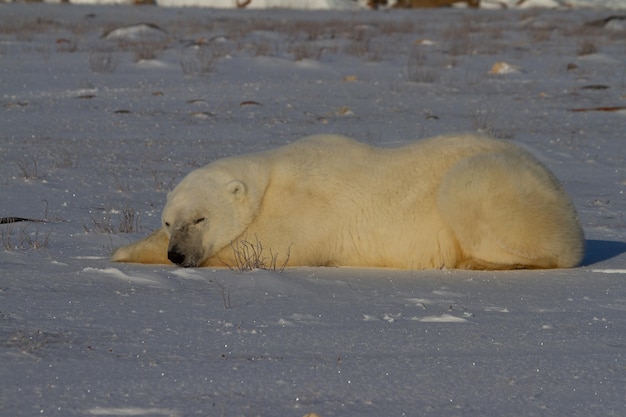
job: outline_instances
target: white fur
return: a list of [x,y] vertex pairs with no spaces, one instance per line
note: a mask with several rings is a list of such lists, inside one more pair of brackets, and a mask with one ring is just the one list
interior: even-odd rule
[[259,242],[269,256],[270,250],[278,265],[323,265],[412,269],[443,268],[494,269],[574,267],[583,257],[584,237],[574,206],[555,177],[532,154],[508,142],[469,134],[424,139],[399,148],[374,148],[341,136],[329,135],[312,136],[282,147],[261,153],[221,159],[190,173],[169,195],[163,214],[163,228],[145,239],[117,250],[112,259],[116,261],[166,263],[168,257],[183,266],[222,266],[235,264],[233,247],[240,241]]

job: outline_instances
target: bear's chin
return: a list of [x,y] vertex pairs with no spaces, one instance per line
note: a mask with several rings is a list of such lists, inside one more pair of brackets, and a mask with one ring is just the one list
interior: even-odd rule
[[194,268],[202,266],[202,262],[200,261],[194,260],[190,260],[179,264],[176,264],[177,266],[185,268]]

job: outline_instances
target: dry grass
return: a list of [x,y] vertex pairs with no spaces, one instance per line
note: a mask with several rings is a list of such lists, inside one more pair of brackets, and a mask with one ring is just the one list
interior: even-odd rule
[[221,283],[216,279],[213,280],[220,290],[222,298],[224,309],[227,310],[231,308],[230,288]]
[[319,60],[325,48],[306,42],[298,42],[293,44],[288,47],[288,51],[293,57],[294,61],[299,61],[307,59]]
[[61,169],[74,168],[78,166],[78,155],[73,154],[66,150],[58,150],[54,156],[53,161],[53,166],[56,168]]
[[409,54],[407,62],[407,79],[412,82],[421,83],[434,83],[440,78],[440,71],[428,65],[427,64],[427,55],[419,48],[413,48]]
[[33,249],[39,250],[48,248],[51,231],[43,234],[36,230],[32,232],[28,230],[30,225],[27,224],[17,229],[14,224],[10,223],[9,225],[0,229],[0,237],[3,246],[7,251]]
[[179,62],[184,75],[208,75],[214,72],[218,60],[227,54],[222,48],[217,48],[210,44],[196,44],[186,47],[181,50]]
[[178,181],[180,173],[173,175],[168,179],[164,179],[164,175],[157,169],[153,168],[150,171],[154,180],[155,187],[156,191],[163,192],[172,190]]
[[39,169],[39,165],[38,161],[35,157],[31,157],[33,158],[19,160],[16,164],[20,174],[20,177],[26,180],[35,180],[43,177]]
[[514,138],[514,133],[510,129],[506,128],[498,127],[495,122],[494,116],[490,113],[485,111],[478,111],[474,113],[473,118],[474,129],[478,132],[484,134],[500,139],[506,140]]
[[124,208],[118,212],[117,221],[116,223],[111,216],[112,211],[108,211],[100,218],[99,218],[92,214],[92,229],[86,226],[84,226],[85,231],[88,232],[94,230],[99,233],[113,234],[114,233],[131,233],[143,231],[143,228],[140,223],[140,217],[138,212],[131,208]]
[[106,50],[97,50],[89,54],[88,61],[89,67],[92,72],[99,73],[114,73],[119,63],[119,60],[115,54],[110,50],[104,49]]
[[587,40],[585,40],[580,43],[578,47],[577,54],[579,56],[584,56],[593,54],[598,52],[598,48],[594,42]]
[[233,252],[233,257],[234,265],[225,264],[229,269],[241,272],[262,269],[283,272],[289,260],[290,252],[288,252],[283,263],[278,266],[278,253],[274,253],[269,248],[269,256],[260,241],[256,237],[255,242],[244,240],[231,243],[231,247]]
[[134,61],[137,62],[148,60],[152,60],[157,59],[160,53],[164,51],[168,48],[168,44],[164,42],[137,42],[132,44],[131,47],[134,57]]

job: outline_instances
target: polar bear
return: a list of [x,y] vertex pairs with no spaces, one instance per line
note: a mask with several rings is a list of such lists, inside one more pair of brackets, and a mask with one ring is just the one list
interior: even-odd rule
[[576,266],[582,259],[584,248],[583,232],[573,204],[554,175],[527,151],[509,142],[472,134],[461,134],[424,139],[398,148],[376,148],[338,135],[314,135],[270,151],[221,159],[189,173],[169,194],[162,215],[162,227],[147,238],[115,250],[112,261],[173,264],[185,267],[236,265],[234,246],[243,241],[256,241],[271,252],[278,265],[297,266],[338,266],[419,269],[450,268],[471,269],[563,268]]

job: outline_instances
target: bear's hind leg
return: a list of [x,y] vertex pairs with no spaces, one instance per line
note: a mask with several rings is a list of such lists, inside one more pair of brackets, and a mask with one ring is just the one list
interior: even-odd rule
[[145,238],[131,244],[118,248],[113,254],[111,259],[115,262],[125,262],[151,264],[171,264],[167,256],[169,238],[163,229],[159,229]]
[[514,148],[513,149],[482,154],[462,160],[450,169],[444,176],[437,198],[442,217],[458,241],[462,254],[458,267],[468,269],[501,269],[574,267],[579,263],[583,255],[584,237],[574,206],[554,176],[537,160],[525,151]]

